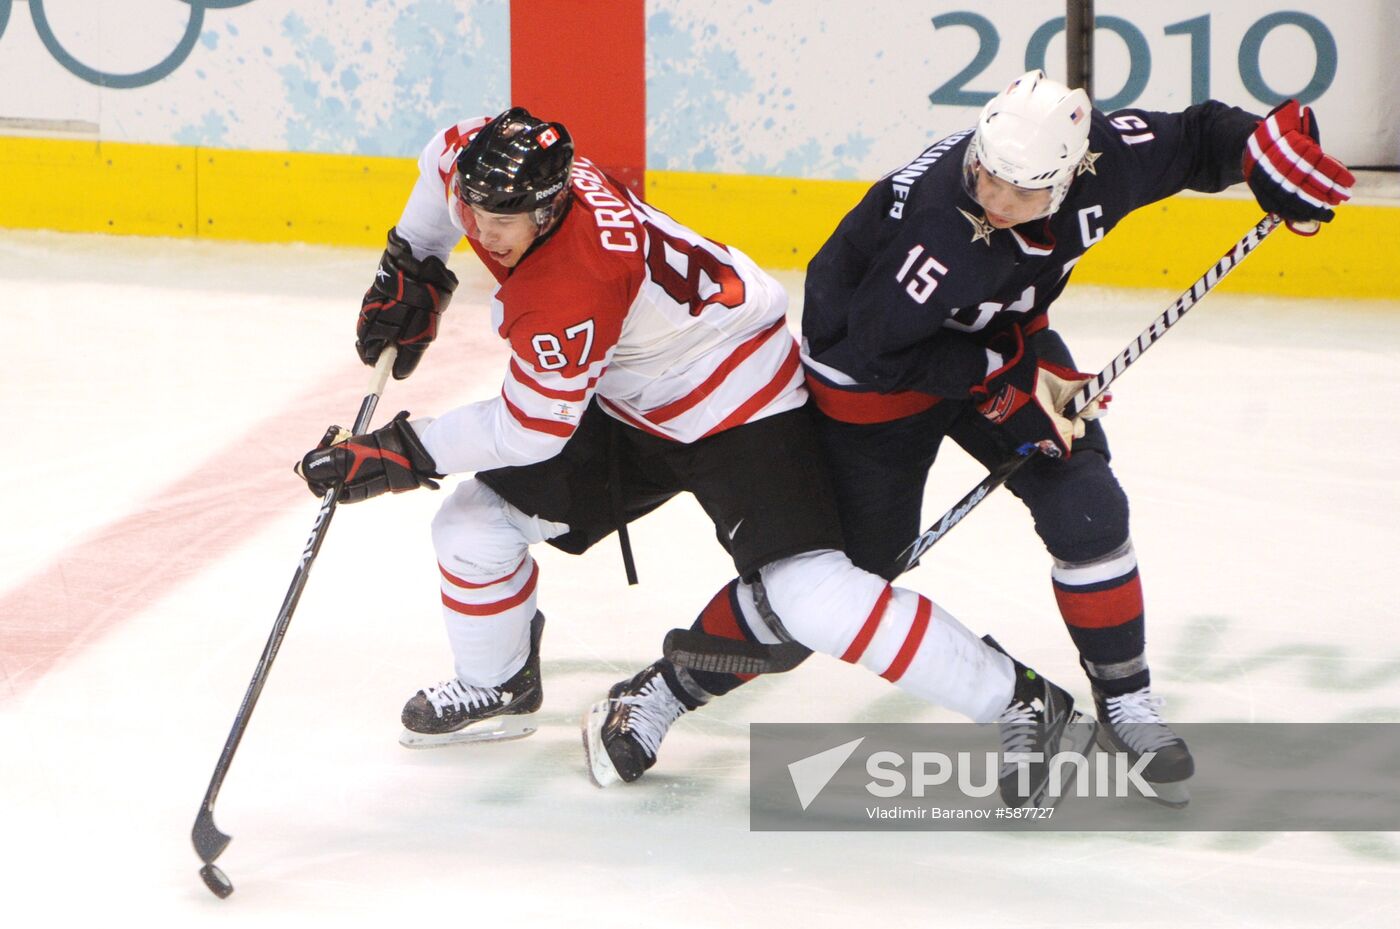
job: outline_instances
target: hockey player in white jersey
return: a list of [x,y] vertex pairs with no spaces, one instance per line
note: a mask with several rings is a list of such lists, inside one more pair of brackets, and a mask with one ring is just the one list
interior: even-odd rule
[[[1000,721],[1006,750],[1044,751],[1047,758],[1072,738],[1080,748],[1092,737],[1092,724],[1066,728],[1075,713],[1071,696],[972,633],[928,599],[855,567],[841,551],[841,533],[823,460],[816,445],[797,345],[786,326],[784,289],[737,250],[708,240],[640,201],[574,150],[566,128],[514,107],[493,119],[468,120],[439,133],[422,152],[420,174],[365,299],[357,328],[359,356],[370,365],[390,343],[399,347],[394,376],[408,377],[433,337],[456,283],[445,262],[463,235],[499,284],[491,300],[491,324],[512,349],[500,393],[431,418],[400,415],[374,432],[338,442],[330,438],[305,456],[299,469],[315,494],[339,485],[343,502],[436,485],[445,475],[475,472],[448,495],[431,526],[454,675],[417,692],[403,709],[404,744],[416,747],[528,734],[541,701],[539,571],[529,546],[543,541],[576,554],[682,491],[692,492],[714,523],[741,577],[759,580],[791,635],[814,650],[859,661],[903,689],[980,722]],[[709,697],[686,670],[663,660],[621,685],[586,719],[589,773],[598,782],[636,779],[655,756],[635,751],[636,740],[614,741],[620,752],[603,751],[602,727],[609,724],[658,743],[670,722]],[[1002,793],[1012,805],[1045,803],[1046,770],[1032,764],[1029,795],[1018,792],[1015,765],[1008,769]]]

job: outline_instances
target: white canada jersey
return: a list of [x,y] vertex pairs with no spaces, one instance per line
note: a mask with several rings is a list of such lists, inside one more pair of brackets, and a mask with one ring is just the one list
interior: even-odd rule
[[[637,199],[581,156],[573,165],[569,210],[551,233],[510,270],[470,239],[473,249],[499,282],[492,299],[492,322],[513,353],[499,396],[454,410],[434,420],[414,423],[440,470],[449,473],[539,462],[557,455],[595,394],[607,412],[628,425],[685,444],[732,427],[801,406],[807,400],[797,346],[786,325],[787,296],[782,287],[741,252],[702,237]],[[419,259],[431,253],[445,260],[465,233],[451,204],[449,182],[457,155],[488,119],[462,122],[436,135],[420,157],[420,176],[397,227]]]

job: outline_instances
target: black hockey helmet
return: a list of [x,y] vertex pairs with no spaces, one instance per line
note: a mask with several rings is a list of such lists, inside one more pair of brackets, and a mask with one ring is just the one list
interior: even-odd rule
[[561,215],[568,198],[568,186],[575,148],[568,130],[561,123],[541,121],[522,107],[511,107],[485,125],[457,157],[453,177],[453,192],[467,215],[471,205],[492,213],[530,213],[537,226],[545,230]]

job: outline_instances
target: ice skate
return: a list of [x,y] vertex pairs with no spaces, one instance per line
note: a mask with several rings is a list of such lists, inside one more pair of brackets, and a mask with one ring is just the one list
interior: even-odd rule
[[1126,752],[1130,766],[1135,765],[1143,754],[1151,752],[1155,755],[1142,771],[1141,776],[1152,788],[1156,796],[1146,798],[1173,808],[1184,808],[1190,800],[1187,782],[1194,773],[1194,760],[1184,741],[1166,723],[1159,713],[1164,698],[1152,693],[1150,686],[1119,696],[1109,696],[1094,687],[1094,697],[1099,721],[1098,744],[1107,752]]
[[[1004,803],[1011,807],[1054,807],[1062,797],[1066,784],[1075,771],[1075,765],[1061,765],[1057,768],[1062,781],[1050,789],[1051,758],[1059,752],[1086,753],[1094,740],[1095,722],[1073,708],[1073,698],[1069,693],[1012,658],[1016,677],[1012,698],[998,720],[1003,761],[999,774],[999,788]],[[1015,756],[1038,752],[1041,760],[1022,764],[1015,761]],[[1005,654],[1005,650],[990,636],[984,636],[985,643]]]
[[672,724],[690,708],[675,696],[665,679],[658,663],[648,667],[629,680],[616,684],[610,689],[607,699],[595,703],[585,715],[582,728],[585,756],[589,775],[595,786],[604,787],[619,781],[633,782],[655,763],[660,744]]
[[523,668],[502,684],[492,687],[479,687],[466,684],[455,678],[421,690],[405,704],[401,718],[405,728],[398,741],[406,747],[417,749],[471,742],[500,741],[525,737],[536,732],[534,713],[542,706],[542,690],[539,665],[539,649],[544,621],[543,614],[537,612],[531,623],[531,652]]

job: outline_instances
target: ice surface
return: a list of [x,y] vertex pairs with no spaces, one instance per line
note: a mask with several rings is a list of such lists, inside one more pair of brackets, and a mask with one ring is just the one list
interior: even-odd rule
[[[438,500],[426,491],[340,509],[219,802],[217,821],[235,840],[220,861],[238,891],[221,903],[202,886],[188,831],[315,514],[289,466],[332,422],[350,423],[369,376],[352,354],[353,321],[375,252],[0,232],[3,448],[0,489],[0,887],[6,925],[70,925],[130,917],[154,924],[408,926],[434,918],[474,926],[865,926],[1370,926],[1394,921],[1400,836],[1362,834],[760,834],[747,831],[748,722],[946,720],[864,671],[819,657],[789,676],[759,682],[677,723],[653,772],[637,784],[599,792],[584,774],[577,722],[588,704],[655,656],[664,630],[688,622],[731,571],[699,507],[682,499],[639,522],[632,533],[643,585],[627,589],[615,544],[574,559],[541,547],[541,604],[551,618],[543,653],[546,697],[540,733],[520,742],[409,753],[396,744],[398,709],[416,688],[450,674],[427,526]],[[1400,636],[1392,581],[1400,540],[1400,306],[1243,297],[1214,293],[1117,385],[1108,425],[1116,469],[1132,500],[1156,685],[1178,721],[1400,721]],[[1050,592],[1047,560],[1018,501],[1002,490],[944,540],[906,581],[1088,698]],[[462,284],[438,342],[412,380],[390,383],[377,421],[402,408],[426,414],[498,391],[505,352],[485,318],[486,276],[461,255]],[[1084,368],[1096,370],[1175,294],[1071,288],[1053,315]],[[935,470],[926,511],[931,520],[980,478],[978,469],[950,446]],[[799,303],[801,276],[781,276]]]

